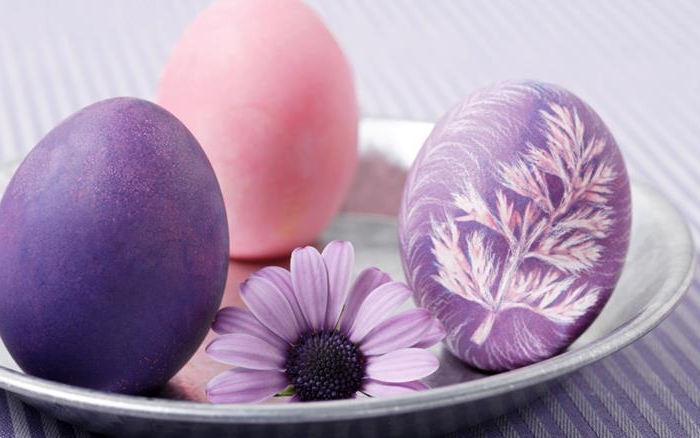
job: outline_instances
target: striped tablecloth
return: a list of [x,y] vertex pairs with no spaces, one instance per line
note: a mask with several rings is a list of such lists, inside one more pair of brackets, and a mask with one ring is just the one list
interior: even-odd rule
[[[609,125],[623,151],[632,177],[657,187],[684,213],[696,236],[700,228],[699,176],[700,158],[700,3],[696,0],[661,1],[645,0],[566,2],[539,0],[515,3],[510,1],[314,0],[310,2],[338,37],[354,67],[363,115],[434,120],[468,91],[490,82],[516,78],[536,79],[562,84],[589,102]],[[60,120],[87,104],[110,96],[129,95],[153,99],[162,64],[185,26],[208,2],[199,0],[123,0],[119,1],[67,0],[61,2],[0,0],[0,160],[20,157]],[[700,281],[696,277],[686,298],[666,322],[635,344],[558,382],[543,398],[498,419],[461,432],[455,436],[700,436]],[[37,437],[85,437],[89,433],[53,419],[25,405],[9,394],[0,393],[0,436]]]

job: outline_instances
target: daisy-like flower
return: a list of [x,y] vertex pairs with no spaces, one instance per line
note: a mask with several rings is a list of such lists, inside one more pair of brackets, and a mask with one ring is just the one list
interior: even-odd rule
[[445,334],[442,324],[425,309],[412,309],[393,315],[412,293],[404,284],[392,281],[388,275],[375,268],[364,269],[350,288],[350,279],[354,263],[354,250],[349,242],[333,241],[320,253],[313,247],[296,248],[291,257],[291,272],[280,267],[267,267],[251,275],[240,287],[241,297],[250,311],[235,307],[221,308],[212,327],[220,335],[207,346],[207,353],[216,360],[236,367],[213,378],[206,387],[209,400],[216,403],[251,403],[263,401],[276,395],[292,395],[292,401],[309,401],[353,398],[359,393],[371,396],[385,396],[426,389],[421,379],[433,373],[440,366],[437,358],[425,349],[441,340]]

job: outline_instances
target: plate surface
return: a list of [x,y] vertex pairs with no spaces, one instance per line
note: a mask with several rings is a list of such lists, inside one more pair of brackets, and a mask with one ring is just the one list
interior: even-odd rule
[[[501,374],[487,375],[469,368],[438,347],[441,367],[428,381],[434,389],[401,397],[295,404],[278,403],[257,405],[214,405],[202,403],[204,382],[222,369],[199,351],[162,392],[151,397],[116,395],[56,383],[22,374],[0,343],[0,386],[60,418],[101,432],[124,436],[277,436],[425,436],[441,434],[497,416],[539,395],[552,380],[609,355],[642,336],[663,320],[673,308],[688,287],[692,272],[693,247],[690,234],[682,218],[668,202],[650,188],[633,183],[633,225],[630,249],[621,279],[610,300],[596,321],[566,352],[545,361]],[[345,206],[345,213],[339,215],[323,236],[322,241],[338,238],[352,241],[356,249],[356,269],[375,265],[403,280],[394,219],[386,215],[396,212],[405,171],[431,128],[430,124],[404,121],[364,120],[361,127],[361,160],[357,178]],[[236,289],[240,281],[260,266],[252,264],[232,263],[223,305],[240,304]],[[9,165],[0,175],[1,188],[6,184]]]

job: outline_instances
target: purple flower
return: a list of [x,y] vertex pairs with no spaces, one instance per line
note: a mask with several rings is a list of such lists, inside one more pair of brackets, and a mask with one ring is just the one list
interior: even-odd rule
[[215,360],[238,367],[212,378],[207,387],[208,398],[215,403],[259,402],[277,395],[293,395],[293,401],[306,401],[354,398],[358,392],[371,396],[386,396],[427,389],[426,385],[419,380],[433,373],[440,366],[437,358],[425,349],[441,340],[445,334],[442,324],[425,309],[413,309],[392,315],[410,296],[411,292],[404,284],[392,281],[388,275],[375,268],[364,269],[350,288],[350,278],[354,262],[354,251],[350,242],[334,241],[329,243],[321,254],[313,247],[296,248],[291,257],[291,272],[278,267],[267,267],[251,275],[241,286],[241,296],[250,311],[230,306],[220,310],[212,327],[220,335],[207,348],[207,353]]

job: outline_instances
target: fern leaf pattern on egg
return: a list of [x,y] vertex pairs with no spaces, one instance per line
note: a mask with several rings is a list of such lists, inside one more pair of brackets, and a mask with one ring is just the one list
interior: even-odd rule
[[432,310],[443,322],[448,330],[447,347],[468,364],[485,370],[498,371],[524,366],[561,352],[589,326],[608,299],[620,274],[629,241],[630,211],[629,182],[622,157],[613,138],[598,116],[581,100],[559,87],[536,83],[505,83],[478,91],[459,104],[436,125],[413,166],[406,184],[400,220],[401,248],[405,271],[419,304]]

